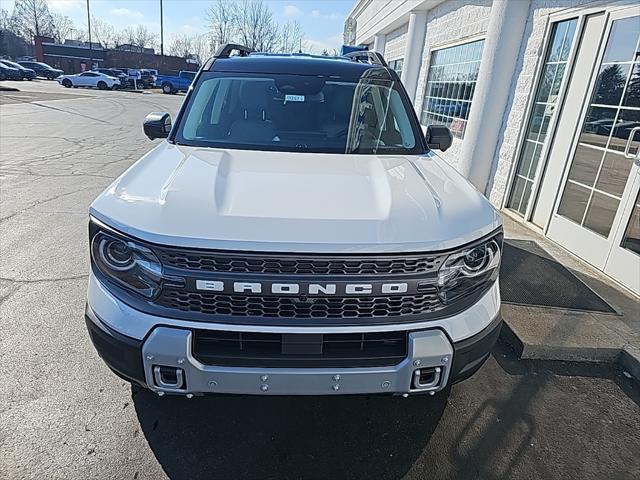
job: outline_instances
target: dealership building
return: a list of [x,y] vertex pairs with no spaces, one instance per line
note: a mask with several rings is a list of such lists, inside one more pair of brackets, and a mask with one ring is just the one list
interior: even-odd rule
[[454,136],[454,144],[442,155],[507,215],[543,234],[639,295],[640,289],[640,6],[634,1],[534,0],[357,0],[345,23],[345,44],[364,45],[383,54],[391,67],[398,71],[424,128],[430,124],[447,124]]

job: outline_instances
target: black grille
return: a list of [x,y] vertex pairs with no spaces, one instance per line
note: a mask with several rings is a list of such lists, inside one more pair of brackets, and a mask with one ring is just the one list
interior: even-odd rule
[[330,334],[288,334],[195,330],[193,335],[192,352],[194,358],[205,365],[259,367],[358,367],[387,366],[399,364],[407,356],[407,331]]
[[158,248],[157,252],[162,263],[166,266],[184,269],[212,272],[311,275],[351,275],[372,274],[376,275],[393,274],[422,274],[436,272],[447,255],[425,255],[350,257],[335,257],[279,255],[224,253],[212,253],[189,250]]
[[309,318],[363,318],[418,315],[432,312],[444,308],[435,291],[423,294],[381,297],[325,297],[309,299],[305,302],[292,297],[236,295],[190,292],[165,289],[157,300],[158,305],[186,312],[197,312],[206,314],[228,316],[260,317]]

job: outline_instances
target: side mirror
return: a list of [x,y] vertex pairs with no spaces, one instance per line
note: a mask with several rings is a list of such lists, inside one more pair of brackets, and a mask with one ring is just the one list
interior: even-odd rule
[[429,148],[445,151],[452,145],[453,137],[449,128],[443,125],[428,125],[425,136]]
[[157,138],[167,138],[171,129],[172,124],[171,121],[171,115],[167,112],[153,112],[147,115],[143,123],[143,129],[145,134],[149,139],[153,140]]

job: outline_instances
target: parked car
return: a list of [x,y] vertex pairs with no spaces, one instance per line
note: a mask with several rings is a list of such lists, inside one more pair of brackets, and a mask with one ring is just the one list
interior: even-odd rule
[[[90,267],[85,321],[96,351],[117,375],[161,395],[196,395],[218,393],[266,395],[435,394],[474,374],[488,358],[502,326],[498,280],[503,240],[502,217],[484,196],[435,151],[451,147],[452,133],[444,126],[428,125],[425,135],[397,72],[387,67],[380,55],[354,53],[331,61],[325,57],[251,54],[249,48],[226,44],[199,73],[173,125],[169,112],[149,113],[142,127],[149,139],[165,139],[122,174],[91,204],[89,232]],[[242,54],[228,57],[234,48]]]
[[196,72],[188,71],[180,71],[177,76],[159,75],[156,80],[156,84],[160,86],[164,94],[174,94],[178,92],[186,92],[195,78]]
[[24,67],[28,68],[33,69],[38,77],[43,77],[51,80],[55,79],[59,76],[65,74],[62,70],[54,68],[47,64],[43,62],[27,61],[20,61],[16,63],[18,63]]
[[36,73],[33,69],[24,67],[18,63],[7,60],[0,60],[0,64],[1,63],[8,67],[18,69],[21,74],[21,78],[24,79],[31,80],[36,77]]
[[62,75],[56,79],[60,84],[67,88],[76,87],[94,87],[102,90],[109,89],[114,89],[120,87],[120,81],[118,78],[101,73],[99,72],[90,71],[72,75]]
[[120,82],[119,88],[124,88],[128,87],[129,79],[128,75],[121,71],[114,68],[99,68],[94,71],[113,77],[118,78]]
[[0,63],[0,80],[22,80],[22,74],[20,70],[16,68],[10,67],[4,64],[5,63]]

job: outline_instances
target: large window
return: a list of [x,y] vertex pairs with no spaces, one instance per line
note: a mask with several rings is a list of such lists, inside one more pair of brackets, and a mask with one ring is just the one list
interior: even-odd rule
[[466,127],[479,69],[484,43],[484,39],[473,42],[433,51],[430,59],[428,76],[421,116],[422,125],[437,124],[447,125],[455,137],[463,138]]
[[548,131],[549,125],[557,109],[560,88],[567,71],[566,67],[576,29],[577,19],[571,19],[554,24],[553,28],[533,106],[524,137],[524,143],[518,160],[515,178],[507,206],[521,216],[525,215],[530,201],[540,160],[549,136]]

